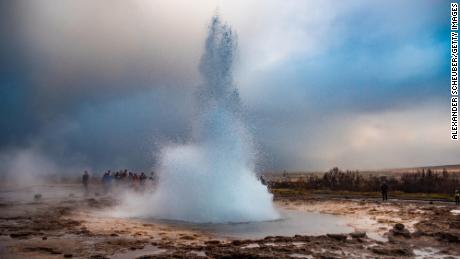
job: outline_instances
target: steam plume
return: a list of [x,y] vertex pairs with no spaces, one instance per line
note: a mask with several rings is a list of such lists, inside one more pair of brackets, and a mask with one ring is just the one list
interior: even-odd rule
[[191,143],[186,145],[165,147],[162,151],[159,168],[160,177],[157,189],[149,199],[149,205],[135,211],[136,216],[151,216],[159,218],[197,222],[240,222],[275,219],[279,216],[272,204],[272,195],[268,193],[266,188],[257,179],[254,173],[254,154],[251,138],[241,118],[241,105],[237,89],[233,83],[232,76],[232,65],[235,57],[236,43],[235,36],[230,27],[222,23],[216,15],[211,22],[200,66],[200,71],[204,81],[198,93],[197,117],[194,123],[194,134]]

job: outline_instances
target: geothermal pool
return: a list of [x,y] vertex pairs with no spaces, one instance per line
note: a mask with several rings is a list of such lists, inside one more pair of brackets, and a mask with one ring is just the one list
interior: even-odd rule
[[282,236],[307,235],[318,235],[331,234],[348,233],[353,232],[354,229],[348,225],[348,220],[344,217],[335,215],[313,212],[309,212],[294,210],[279,209],[281,217],[280,219],[268,221],[258,221],[242,223],[192,223],[181,221],[150,219],[149,222],[162,224],[182,229],[186,229],[203,232],[222,238],[247,239],[260,239],[269,236]]

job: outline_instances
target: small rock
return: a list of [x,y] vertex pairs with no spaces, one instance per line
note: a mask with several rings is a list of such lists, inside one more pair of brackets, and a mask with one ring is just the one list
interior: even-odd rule
[[42,194],[39,193],[34,195],[34,200],[37,201],[41,199],[42,198]]
[[366,233],[367,232],[362,232],[358,231],[356,232],[350,233],[350,236],[353,238],[365,238],[367,236]]
[[439,239],[447,241],[453,243],[459,243],[460,241],[460,236],[457,234],[452,233],[448,232],[439,232],[436,234]]
[[70,258],[74,256],[71,254],[66,253],[67,254],[64,254],[65,259],[66,258]]
[[218,240],[208,240],[210,241],[206,241],[205,244],[210,245],[215,245],[220,244],[220,241]]
[[406,230],[404,225],[400,223],[396,223],[393,228],[390,232],[392,235],[397,236],[402,236],[406,238],[410,238],[411,236],[410,232],[407,229]]
[[414,254],[413,253],[409,248],[405,247],[395,247],[397,248],[391,247],[383,247],[379,246],[381,247],[375,247],[371,248],[371,251],[376,254],[382,255],[393,256],[411,256]]
[[394,229],[400,230],[404,230],[405,227],[404,224],[400,223],[398,223],[394,225]]
[[347,236],[348,235],[340,234],[327,234],[328,237],[341,241],[342,241],[346,240]]
[[34,234],[33,232],[29,232],[25,231],[27,232],[21,232],[11,233],[10,236],[11,238],[20,239],[25,239]]
[[45,237],[42,237],[42,240],[47,240],[47,239],[46,235]]
[[185,240],[195,240],[195,237],[187,235],[183,235],[185,236],[180,237],[180,239]]
[[243,245],[241,244],[243,243],[239,240],[233,240],[232,243],[232,245],[237,246]]

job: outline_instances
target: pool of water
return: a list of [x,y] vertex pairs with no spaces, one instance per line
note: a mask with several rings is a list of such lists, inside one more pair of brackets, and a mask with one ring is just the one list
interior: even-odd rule
[[353,232],[353,228],[347,225],[347,221],[344,217],[328,214],[291,210],[280,210],[281,218],[273,221],[250,222],[242,223],[224,223],[202,224],[163,220],[153,220],[154,222],[191,230],[201,231],[220,237],[243,239],[259,239],[268,236],[282,236],[307,235],[316,235],[346,233]]

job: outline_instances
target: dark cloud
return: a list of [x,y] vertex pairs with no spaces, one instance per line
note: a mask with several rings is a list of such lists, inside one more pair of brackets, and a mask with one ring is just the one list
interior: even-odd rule
[[[440,125],[447,119],[448,103],[443,101],[447,95],[448,59],[448,1],[391,1],[379,2],[357,1],[292,1],[274,1],[222,1],[219,11],[239,35],[239,56],[236,61],[235,76],[247,114],[249,126],[258,144],[260,169],[323,169],[336,165],[351,167],[373,167],[457,162],[450,155],[456,153]],[[186,142],[190,134],[190,124],[194,111],[193,95],[200,81],[198,65],[204,46],[206,27],[216,7],[213,1],[205,1],[195,4],[184,1],[69,1],[48,0],[44,1],[0,1],[0,159],[24,158],[28,161],[50,161],[58,168],[90,167],[98,170],[122,167],[149,169],[155,164],[155,152],[166,142]],[[424,105],[422,122],[408,120],[417,125],[413,130],[399,115],[420,114],[415,104]],[[391,146],[404,148],[399,157],[410,156],[406,163],[392,155]],[[374,148],[382,144],[372,134],[388,139],[388,146],[381,149]],[[401,137],[406,131],[414,131],[415,138]],[[370,134],[363,140],[352,133]],[[400,127],[381,126],[381,120]],[[416,129],[426,124],[430,130]],[[343,146],[353,146],[346,151]],[[419,152],[423,146],[427,151]]]

